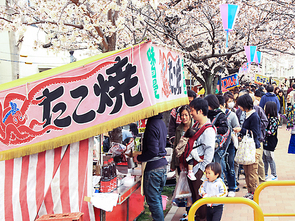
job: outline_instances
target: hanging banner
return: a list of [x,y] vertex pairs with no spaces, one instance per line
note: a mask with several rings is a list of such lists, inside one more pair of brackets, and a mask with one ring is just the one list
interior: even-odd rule
[[269,84],[269,78],[265,76],[257,74],[255,74],[255,83],[260,84]]
[[186,87],[183,70],[183,62],[182,55],[176,52],[154,44],[149,41],[130,48],[98,55],[93,57],[56,68],[26,78],[0,85],[0,123],[1,127],[0,134],[0,160],[5,160],[32,154],[72,143],[103,133],[138,120],[146,118],[181,105],[188,104]]
[[254,62],[255,54],[256,54],[256,50],[257,46],[244,46],[245,51],[247,59],[247,60],[251,65],[251,62]]
[[239,86],[239,82],[238,75],[236,74],[228,76],[227,76],[221,79],[222,84],[222,88],[229,89],[231,89],[235,87]]
[[237,5],[227,4],[223,4],[219,6],[224,30],[226,31],[226,47],[228,47],[228,32],[233,30],[233,27],[236,20],[237,15],[239,10],[239,6]]

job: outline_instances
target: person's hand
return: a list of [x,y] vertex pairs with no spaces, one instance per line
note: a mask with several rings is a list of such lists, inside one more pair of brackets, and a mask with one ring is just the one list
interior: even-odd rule
[[241,127],[236,127],[232,129],[234,130],[233,131],[236,133],[240,132],[241,131]]
[[138,159],[137,161],[137,156],[139,155],[134,155],[133,158],[134,163],[139,163]]

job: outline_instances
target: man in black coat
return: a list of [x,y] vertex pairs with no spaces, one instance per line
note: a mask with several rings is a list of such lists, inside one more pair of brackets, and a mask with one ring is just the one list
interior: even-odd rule
[[152,214],[153,220],[164,221],[164,217],[162,203],[162,199],[161,194],[166,181],[167,175],[166,169],[168,164],[165,157],[166,153],[165,146],[166,148],[166,143],[167,131],[165,123],[161,120],[163,115],[161,113],[148,119],[144,135],[143,142],[143,147],[141,155],[134,156],[134,162],[143,162],[141,166],[145,165],[143,185],[144,194],[146,198],[146,201],[149,206],[149,209]]

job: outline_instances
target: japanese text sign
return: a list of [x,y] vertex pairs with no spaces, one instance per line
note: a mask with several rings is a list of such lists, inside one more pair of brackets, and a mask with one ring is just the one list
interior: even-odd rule
[[183,62],[180,54],[158,46],[150,42],[146,42],[131,48],[99,55],[54,69],[13,82],[0,86],[0,121],[1,125],[0,144],[0,161],[35,153],[54,148],[88,138],[127,124],[188,103],[187,94],[183,70]]
[[233,88],[237,86],[239,86],[239,84],[238,75],[236,74],[228,76],[227,76],[221,79],[223,89],[224,88],[229,89]]
[[261,75],[255,74],[255,83],[262,84],[269,84],[269,78],[265,76]]

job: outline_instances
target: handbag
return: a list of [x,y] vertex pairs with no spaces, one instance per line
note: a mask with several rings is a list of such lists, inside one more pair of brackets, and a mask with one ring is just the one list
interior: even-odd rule
[[255,160],[256,148],[254,140],[252,131],[250,131],[251,133],[251,137],[249,133],[248,135],[248,129],[246,133],[241,142],[239,144],[234,161],[238,163],[239,164],[245,165],[249,165],[255,163]]

